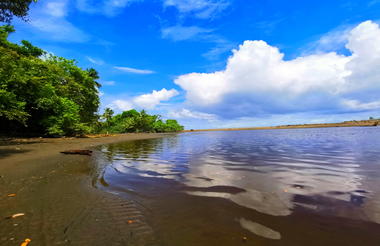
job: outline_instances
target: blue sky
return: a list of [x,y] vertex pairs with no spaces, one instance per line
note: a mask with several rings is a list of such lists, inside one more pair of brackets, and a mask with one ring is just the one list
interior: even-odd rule
[[32,4],[29,22],[13,21],[17,31],[10,39],[17,42],[23,39],[30,40],[34,44],[56,55],[76,60],[82,68],[93,67],[99,71],[103,85],[100,91],[102,108],[111,107],[117,112],[131,108],[146,109],[150,112],[160,114],[165,118],[176,118],[189,129],[195,128],[257,126],[299,123],[328,122],[380,116],[380,29],[377,23],[380,19],[380,0],[358,1],[337,0],[331,1],[275,0],[39,0],[37,4]]

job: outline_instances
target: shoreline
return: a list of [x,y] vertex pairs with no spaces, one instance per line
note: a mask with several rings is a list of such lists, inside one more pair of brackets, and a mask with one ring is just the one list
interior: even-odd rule
[[230,131],[253,130],[264,130],[287,129],[295,129],[318,128],[322,128],[345,127],[363,127],[380,126],[380,120],[362,120],[360,121],[348,121],[337,123],[327,123],[307,124],[285,125],[273,126],[257,127],[253,127],[231,128],[227,128],[205,129],[197,129],[185,130],[181,132],[192,132],[215,131]]
[[[121,142],[165,137],[173,134],[145,134],[123,134],[114,136],[94,138],[67,138],[49,139],[43,138],[21,139],[0,139],[0,245],[19,245],[27,238],[31,239],[33,245],[53,245],[57,244],[70,245],[119,245],[119,243],[153,240],[153,233],[144,217],[144,211],[133,201],[124,199],[117,196],[95,188],[92,183],[96,165],[94,159],[97,155],[96,146]],[[60,154],[61,150],[86,148],[94,150],[93,156],[71,155]],[[137,223],[129,225],[125,216],[131,217],[130,213],[141,214]],[[24,213],[23,217],[12,219],[4,219],[15,213]],[[141,230],[150,235],[146,236],[139,234]],[[16,196],[9,197],[9,193]]]
[[[129,141],[160,138],[176,135],[172,133],[142,134],[124,134],[101,137],[73,138],[38,138],[24,139],[20,138],[6,139],[0,139],[0,245],[19,245],[27,238],[32,239],[32,245],[160,245],[160,237],[154,233],[148,207],[144,207],[135,197],[127,198],[98,189],[94,185],[94,178],[99,167],[95,161],[102,154],[97,147],[101,145]],[[64,155],[59,152],[70,149],[84,149],[84,147],[95,151],[92,156],[74,155]],[[13,219],[4,219],[16,213],[22,213],[26,215]],[[9,193],[16,196],[9,197]]]
[[59,152],[71,149],[82,149],[93,148],[99,145],[105,144],[109,144],[126,141],[141,140],[145,139],[158,138],[172,135],[172,133],[129,133],[127,134],[121,134],[105,136],[75,137],[49,138],[22,138],[4,137],[0,138],[0,158],[1,162],[0,169],[0,173],[5,168],[7,168],[7,162],[17,163],[23,161],[40,158],[47,158],[52,155],[57,154],[63,155]]

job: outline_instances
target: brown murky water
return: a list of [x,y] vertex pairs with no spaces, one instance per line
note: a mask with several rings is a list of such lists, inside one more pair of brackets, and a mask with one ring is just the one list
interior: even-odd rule
[[100,146],[101,153],[97,159],[99,174],[94,183],[96,187],[106,191],[132,200],[144,207],[149,212],[148,221],[161,245],[175,246],[184,245],[335,245],[380,245],[380,127],[359,128],[292,129],[286,130],[185,133],[166,138],[136,141]]

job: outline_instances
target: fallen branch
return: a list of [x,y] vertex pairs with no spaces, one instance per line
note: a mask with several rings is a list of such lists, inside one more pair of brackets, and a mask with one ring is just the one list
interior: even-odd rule
[[67,154],[76,155],[74,154],[79,155],[91,155],[92,153],[92,151],[90,150],[65,150],[67,151],[63,151],[59,153]]

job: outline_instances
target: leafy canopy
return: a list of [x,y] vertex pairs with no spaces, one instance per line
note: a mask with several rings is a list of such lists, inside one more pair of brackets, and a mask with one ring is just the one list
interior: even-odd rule
[[74,135],[103,132],[121,133],[132,132],[171,132],[180,131],[184,128],[174,120],[163,121],[159,115],[150,115],[144,110],[140,111],[132,110],[115,115],[111,109],[107,108],[102,116],[98,115],[99,100],[98,89],[100,85],[97,81],[99,74],[95,69],[91,68],[85,70],[77,66],[75,61],[51,55],[27,41],[22,41],[20,45],[8,41],[8,35],[14,31],[13,26],[0,26],[0,133],[6,134],[13,133],[24,135],[51,135],[55,136]]
[[150,115],[144,110],[139,112],[133,109],[128,111],[125,111],[120,114],[113,116],[113,112],[110,108],[106,108],[102,118],[105,120],[99,127],[98,131],[102,132],[117,133],[140,132],[173,132],[182,131],[184,128],[175,120],[169,120],[163,121],[159,115]]
[[20,17],[21,18],[25,20],[28,14],[30,4],[33,2],[37,2],[37,0],[0,0],[0,22],[4,22],[9,23],[11,22],[14,16]]
[[21,45],[14,44],[7,40],[9,34],[15,30],[10,26],[1,26],[0,31],[0,125],[2,130],[17,132],[53,135],[73,135],[87,132],[89,127],[97,118],[96,114],[99,104],[98,90],[99,84],[96,80],[99,74],[93,69],[83,70],[77,66],[75,61],[51,55],[36,47],[27,41],[22,41]]

